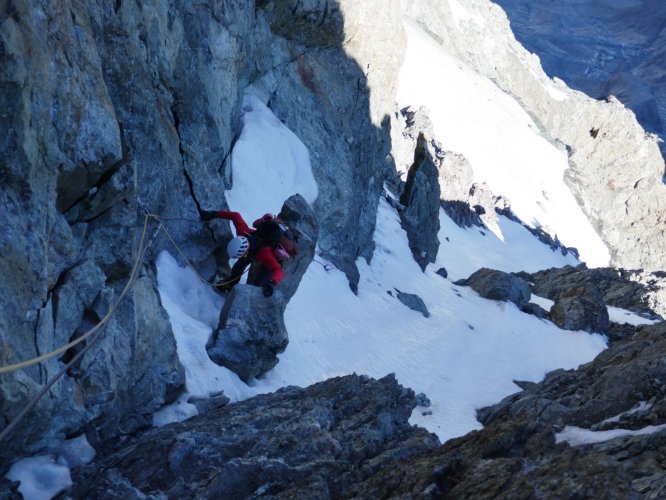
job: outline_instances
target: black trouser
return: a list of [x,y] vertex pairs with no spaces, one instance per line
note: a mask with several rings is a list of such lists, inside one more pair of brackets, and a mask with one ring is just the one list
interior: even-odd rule
[[270,271],[261,264],[255,261],[251,257],[247,256],[237,260],[238,261],[232,266],[230,277],[225,287],[230,289],[238,283],[248,265],[252,265],[248,277],[247,283],[256,286],[260,287],[267,283],[271,275]]
[[237,284],[240,280],[247,266],[251,264],[252,259],[248,256],[240,258],[236,261],[231,270],[230,279],[226,280],[226,284],[225,288],[231,288]]

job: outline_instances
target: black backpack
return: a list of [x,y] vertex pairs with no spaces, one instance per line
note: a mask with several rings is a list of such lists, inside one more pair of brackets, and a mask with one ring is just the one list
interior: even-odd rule
[[256,230],[252,235],[259,241],[259,247],[269,246],[275,249],[279,244],[285,249],[290,256],[295,256],[298,252],[293,232],[285,222],[277,218],[267,219],[262,221],[257,225]]

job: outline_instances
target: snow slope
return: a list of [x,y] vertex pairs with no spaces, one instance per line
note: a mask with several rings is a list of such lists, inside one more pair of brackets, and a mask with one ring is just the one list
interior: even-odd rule
[[509,198],[514,213],[530,227],[541,227],[553,236],[557,235],[564,245],[577,248],[582,259],[591,267],[607,265],[610,259],[608,250],[587,219],[562,178],[568,166],[566,151],[556,147],[541,136],[537,126],[516,100],[501,90],[490,80],[479,75],[436,43],[430,36],[412,22],[405,22],[408,39],[405,61],[401,70],[398,92],[398,106],[427,107],[433,124],[435,137],[446,149],[465,156],[473,169],[476,182],[486,182],[494,193]]
[[[355,372],[380,377],[393,372],[401,383],[430,398],[431,407],[415,409],[413,423],[425,426],[443,441],[479,428],[474,409],[494,403],[519,389],[512,380],[540,380],[546,372],[560,367],[571,368],[588,361],[605,348],[605,337],[561,330],[552,324],[522,313],[512,304],[485,300],[469,289],[453,285],[452,280],[467,276],[483,265],[500,269],[535,271],[542,268],[576,263],[571,255],[565,257],[543,245],[521,225],[500,217],[501,236],[475,228],[460,229],[441,211],[440,250],[436,263],[423,273],[413,259],[397,213],[387,202],[380,200],[375,235],[376,250],[370,265],[361,259],[357,262],[361,275],[357,296],[351,292],[344,274],[336,269],[328,271],[319,263],[312,262],[284,315],[291,342],[276,367],[263,378],[244,385],[233,373],[209,361],[204,346],[216,323],[222,299],[167,253],[161,253],[157,262],[160,293],[177,337],[179,354],[185,366],[189,395],[206,396],[222,390],[234,401],[289,385],[306,386],[333,376]],[[252,178],[252,189],[245,196],[241,188],[226,194],[230,205],[249,219],[266,211],[277,211],[284,199],[295,191],[315,196],[307,155],[293,155],[300,147],[297,137],[287,134],[268,108],[254,101],[245,118],[244,141],[252,145],[252,155],[234,155],[233,179]],[[196,413],[186,394],[174,408],[167,408],[155,417],[157,425]],[[396,300],[396,290],[421,296],[431,315],[427,318]],[[449,271],[449,280],[433,272],[443,265]],[[266,208],[256,206],[256,191],[266,199]],[[275,178],[292,180],[275,190]],[[271,162],[255,161],[261,154],[272,158]],[[281,171],[286,165],[291,170],[283,177]],[[286,158],[275,157],[275,151],[282,151]],[[276,149],[276,141],[287,142]]]

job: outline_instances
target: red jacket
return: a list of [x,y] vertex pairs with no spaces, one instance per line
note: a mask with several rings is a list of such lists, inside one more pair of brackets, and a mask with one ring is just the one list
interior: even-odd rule
[[[271,247],[265,246],[253,255],[254,259],[260,263],[271,272],[271,278],[277,285],[285,275],[281,267],[274,255]],[[257,241],[252,235],[256,230],[249,227],[242,217],[238,212],[221,210],[217,212],[218,217],[231,221],[235,227],[237,236],[250,236],[249,240],[251,244],[250,255],[257,245]]]

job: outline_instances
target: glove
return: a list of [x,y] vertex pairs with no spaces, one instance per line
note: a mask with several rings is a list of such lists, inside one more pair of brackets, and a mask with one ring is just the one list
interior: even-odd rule
[[263,293],[264,297],[268,297],[272,296],[274,291],[274,287],[276,284],[275,282],[271,280],[263,286]]
[[203,210],[205,211],[201,211],[201,220],[204,222],[208,222],[216,218],[218,218],[218,212],[214,211],[213,211]]

